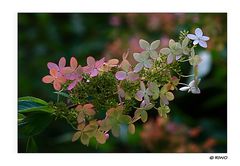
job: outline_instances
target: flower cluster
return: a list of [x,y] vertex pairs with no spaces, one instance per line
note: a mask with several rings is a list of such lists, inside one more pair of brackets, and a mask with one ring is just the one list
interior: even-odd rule
[[[47,64],[50,74],[42,78],[43,83],[52,83],[55,90],[58,91],[57,94],[68,98],[69,109],[76,111],[75,122],[71,122],[75,125],[76,132],[73,136],[73,141],[80,139],[83,144],[88,145],[91,138],[94,137],[101,144],[105,143],[109,136],[110,131],[114,137],[118,137],[120,133],[120,125],[127,125],[130,133],[134,135],[135,129],[134,123],[140,119],[145,123],[148,118],[148,112],[156,110],[160,117],[166,118],[170,111],[169,102],[174,100],[174,90],[178,90],[177,85],[185,85],[179,88],[180,91],[187,91],[195,94],[199,94],[200,90],[198,86],[200,81],[198,77],[198,66],[201,61],[201,57],[195,54],[195,48],[198,44],[206,49],[209,37],[205,36],[200,28],[196,28],[195,34],[181,33],[179,41],[170,40],[168,48],[163,48],[159,51],[160,39],[149,43],[142,39],[139,42],[141,52],[131,54],[136,62],[136,66],[128,61],[129,52],[124,53],[121,62],[117,59],[111,59],[107,61],[103,58],[97,61],[91,56],[87,58],[87,65],[83,66],[79,65],[75,57],[70,58],[70,66],[66,66],[66,60],[63,56],[59,61],[58,65],[51,62]],[[193,67],[193,75],[188,75],[194,79],[188,84],[180,82],[182,77],[186,77],[181,70],[181,64],[187,62]]]

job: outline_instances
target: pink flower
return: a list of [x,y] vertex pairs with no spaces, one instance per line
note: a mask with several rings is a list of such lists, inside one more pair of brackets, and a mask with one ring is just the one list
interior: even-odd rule
[[47,65],[49,69],[50,70],[53,68],[60,72],[62,74],[63,74],[63,70],[65,67],[66,63],[66,59],[63,57],[61,57],[59,61],[58,65],[54,63],[50,62],[49,61]]
[[50,75],[48,75],[42,78],[42,81],[45,83],[53,83],[54,89],[59,91],[61,89],[61,85],[65,83],[66,81],[66,80],[62,75],[57,69],[57,68],[54,67],[50,69]]
[[86,73],[87,73],[92,77],[94,77],[98,75],[99,71],[99,70],[104,64],[104,62],[105,58],[100,59],[99,61],[94,61],[96,60],[92,57],[90,55],[87,59],[87,66],[83,67],[83,71]]
[[78,64],[78,63],[75,57],[72,57],[70,60],[70,67],[66,67],[63,69],[63,73],[64,73],[66,79],[74,81],[68,86],[68,88],[66,89],[71,90],[76,86],[78,82],[82,81],[83,77],[82,76],[83,70],[81,66],[79,65]]

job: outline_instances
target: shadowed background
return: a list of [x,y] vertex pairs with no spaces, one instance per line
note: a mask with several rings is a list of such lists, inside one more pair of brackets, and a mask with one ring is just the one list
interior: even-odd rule
[[[55,121],[41,134],[35,137],[38,147],[39,152],[222,152],[227,152],[227,36],[227,14],[219,13],[190,14],[178,13],[172,14],[170,13],[126,14],[31,14],[18,13],[18,97],[25,96],[34,96],[43,99],[47,101],[56,100],[56,95],[51,85],[42,83],[41,78],[48,74],[47,63],[49,61],[57,63],[59,59],[64,55],[69,63],[70,57],[75,55],[81,65],[85,65],[87,56],[91,55],[98,59],[104,56],[108,58],[117,58],[121,60],[121,55],[129,49],[131,53],[140,51],[138,44],[139,39],[143,38],[149,42],[159,39],[161,40],[161,47],[167,47],[169,39],[178,40],[178,35],[181,30],[187,30],[193,33],[195,28],[199,27],[203,29],[204,34],[210,37],[207,50],[199,48],[196,52],[202,57],[203,61],[200,65],[200,71],[201,81],[200,85],[201,95],[196,95],[180,92],[176,92],[175,99],[170,105],[171,111],[168,121],[157,117],[155,113],[150,113],[150,118],[146,124],[137,123],[135,135],[125,134],[125,128],[121,128],[122,134],[120,138],[115,138],[111,136],[105,145],[98,145],[94,142],[87,147],[78,142],[72,144],[71,139],[73,131],[71,127],[64,121],[59,120]],[[25,152],[26,139],[19,137],[18,142],[19,148],[19,152]],[[191,71],[183,70],[187,73]]]

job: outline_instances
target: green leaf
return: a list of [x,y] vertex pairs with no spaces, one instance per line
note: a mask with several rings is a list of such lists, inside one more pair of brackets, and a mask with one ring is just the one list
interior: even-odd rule
[[45,101],[41,99],[35,97],[29,96],[25,96],[27,97],[21,97],[17,100],[20,101],[29,101],[43,105],[47,105],[49,104]]
[[135,132],[135,125],[133,124],[129,124],[128,127],[128,131],[132,134],[136,133]]
[[56,94],[60,95],[64,97],[69,98],[69,95],[67,93],[63,92],[53,92]]
[[81,140],[82,144],[83,144],[88,146],[90,138],[89,137],[87,134],[83,133],[81,136]]
[[113,135],[113,136],[118,137],[119,137],[120,133],[120,126],[118,125],[113,125],[111,131]]
[[21,113],[35,112],[38,111],[51,113],[54,112],[54,109],[49,107],[47,102],[44,101],[38,98],[32,97],[22,97],[18,99],[18,112]]
[[22,122],[18,124],[18,129],[19,135],[20,137],[24,137],[33,136],[41,133],[51,122],[53,118],[53,116],[51,114],[43,112],[32,112],[28,114],[27,114]]
[[96,139],[100,144],[104,144],[106,142],[106,138],[104,133],[99,131],[97,131],[96,135]]
[[82,132],[81,131],[77,131],[76,134],[75,132],[72,138],[72,142],[73,142],[77,141],[80,137]]
[[141,118],[142,122],[146,123],[145,122],[147,121],[148,117],[148,115],[146,111],[144,110],[142,110],[141,114]]
[[28,153],[32,153],[37,152],[38,148],[36,143],[33,137],[29,136],[31,137],[28,137],[28,139],[26,148],[26,152]]
[[23,114],[19,113],[18,114],[18,123],[20,123],[24,120],[25,116]]

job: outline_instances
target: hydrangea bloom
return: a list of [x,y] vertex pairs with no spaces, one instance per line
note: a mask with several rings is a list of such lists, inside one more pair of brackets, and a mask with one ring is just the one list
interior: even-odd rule
[[65,67],[66,63],[66,59],[63,57],[61,57],[59,61],[58,65],[52,62],[48,62],[48,64],[47,65],[49,70],[52,70],[50,69],[54,68],[58,71],[63,74],[63,70]]
[[196,80],[192,80],[189,84],[185,86],[180,88],[179,90],[181,91],[185,91],[192,92],[194,94],[200,94],[200,88],[199,90],[198,85],[200,81],[200,80],[199,78],[196,82]]
[[149,55],[144,53],[134,53],[133,55],[134,59],[139,63],[135,66],[134,71],[135,73],[136,71],[136,73],[140,71],[140,69],[141,71],[143,67],[150,68],[152,67],[153,63],[152,59],[149,59]]
[[104,64],[104,62],[105,58],[103,58],[98,61],[97,61],[92,57],[91,56],[87,58],[87,66],[83,67],[83,71],[86,73],[87,73],[92,77],[94,77],[98,75],[99,71],[99,70]]
[[206,40],[207,42],[210,38],[207,36],[203,36],[203,33],[201,29],[200,28],[196,28],[195,30],[195,34],[188,34],[187,37],[192,40],[193,40],[193,44],[195,45],[199,44],[201,47],[206,48],[207,48],[207,45]]
[[142,39],[140,39],[139,44],[142,49],[144,49],[144,52],[143,50],[142,54],[146,54],[152,58],[153,59],[155,59],[159,56],[156,50],[159,46],[160,44],[160,40],[153,41],[150,45],[147,41],[146,41]]

